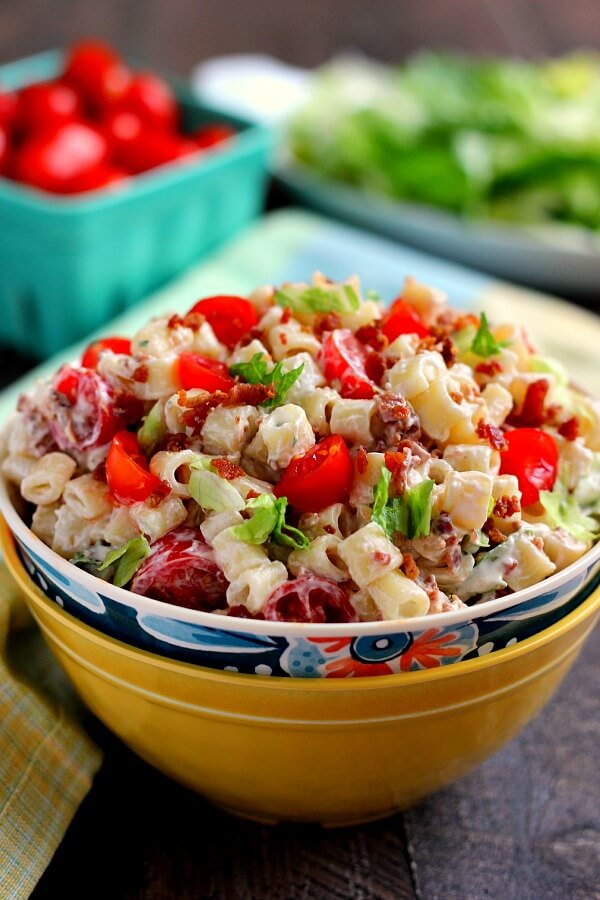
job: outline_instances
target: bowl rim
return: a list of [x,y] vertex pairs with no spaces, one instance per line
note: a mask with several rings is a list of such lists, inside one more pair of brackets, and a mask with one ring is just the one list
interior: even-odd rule
[[600,563],[600,540],[581,557],[566,568],[531,586],[503,597],[453,611],[415,617],[354,623],[302,623],[238,618],[171,605],[116,586],[78,568],[55,552],[30,530],[11,501],[6,478],[0,474],[0,512],[14,536],[71,581],[80,581],[83,587],[94,593],[101,592],[144,615],[154,615],[201,627],[258,635],[306,637],[314,635],[321,637],[352,637],[390,634],[408,631],[412,633],[432,629],[466,625],[477,619],[498,613],[531,599],[542,591],[551,590],[569,581],[576,571]]
[[[211,668],[196,663],[177,660],[132,645],[104,633],[79,619],[50,600],[33,581],[18,555],[15,538],[5,520],[0,519],[0,548],[8,560],[8,568],[29,601],[41,604],[54,619],[66,621],[71,629],[83,634],[87,639],[135,661],[140,658],[154,666],[180,674],[192,675],[213,682],[222,682],[247,688],[259,681],[261,688],[316,692],[325,690],[336,693],[353,692],[357,690],[379,690],[392,689],[400,685],[408,686],[426,682],[435,682],[441,679],[458,677],[499,665],[537,650],[567,633],[584,621],[600,612],[600,584],[569,614],[553,624],[524,640],[495,652],[446,666],[415,671],[387,674],[383,676],[363,676],[359,678],[307,678],[249,674]],[[588,637],[588,630],[578,643],[577,647]],[[32,611],[35,621],[40,624],[37,615]]]

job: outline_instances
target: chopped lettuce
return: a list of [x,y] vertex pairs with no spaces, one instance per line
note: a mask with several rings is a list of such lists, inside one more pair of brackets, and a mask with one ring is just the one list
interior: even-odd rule
[[270,371],[264,353],[256,353],[248,363],[241,363],[231,366],[230,371],[233,376],[239,376],[246,382],[252,384],[275,385],[276,394],[260,404],[262,407],[272,409],[284,403],[287,393],[303,372],[304,363],[288,372],[283,371],[283,361],[278,362]]
[[98,571],[103,571],[109,567],[116,564],[111,580],[116,586],[123,587],[129,582],[150,551],[149,543],[143,535],[139,535],[120,547],[108,552],[103,561],[98,567]]
[[210,469],[203,466],[192,468],[188,487],[192,498],[203,510],[219,512],[232,509],[239,510],[244,509],[244,503],[240,494],[233,485]]
[[339,284],[327,289],[317,286],[300,289],[292,285],[287,285],[285,289],[276,290],[275,300],[278,305],[289,308],[295,313],[320,313],[324,314],[333,312],[342,313],[356,311],[360,308],[360,299],[352,286],[347,284]]
[[263,544],[270,539],[276,544],[294,549],[305,549],[309,544],[309,540],[302,531],[288,524],[285,520],[287,501],[286,497],[276,498],[270,494],[265,493],[246,502],[245,509],[254,511],[252,517],[243,523],[232,528],[232,533],[240,540],[254,544]]
[[600,524],[593,518],[583,512],[582,508],[575,495],[568,491],[566,473],[562,472],[556,482],[552,491],[540,491],[540,500],[553,527],[561,527],[577,540],[590,541],[597,537],[600,530]]
[[147,454],[152,454],[155,449],[167,434],[167,428],[164,416],[164,403],[158,400],[153,406],[147,415],[143,418],[141,427],[138,429],[137,436],[141,449]]
[[391,477],[390,471],[384,466],[379,480],[374,491],[374,499],[372,511],[372,520],[380,526],[389,538],[393,539],[395,533],[399,533],[411,539],[426,536],[430,533],[433,481],[426,479],[406,491],[401,495],[393,498],[389,498],[389,488]]

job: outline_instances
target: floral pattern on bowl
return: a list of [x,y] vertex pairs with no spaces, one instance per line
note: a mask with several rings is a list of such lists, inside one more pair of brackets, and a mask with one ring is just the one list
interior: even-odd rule
[[[596,553],[559,585],[548,589],[503,610],[492,609],[486,614],[483,606],[469,609],[470,619],[439,626],[439,616],[419,620],[420,628],[394,630],[394,623],[378,623],[374,632],[363,626],[363,633],[355,634],[356,626],[335,626],[336,633],[318,634],[318,628],[306,629],[313,633],[297,635],[297,626],[288,626],[286,635],[274,626],[287,623],[259,623],[266,628],[273,624],[273,634],[244,631],[244,620],[223,619],[222,627],[187,621],[183,618],[189,611],[115,589],[98,580],[98,591],[92,591],[79,576],[85,574],[74,568],[72,579],[21,540],[17,539],[25,567],[36,584],[48,598],[85,623],[126,643],[171,658],[225,671],[286,677],[333,678],[373,676],[435,668],[496,651],[522,640],[557,621],[581,603],[599,581],[600,561]],[[129,604],[110,596],[109,592],[130,599]],[[159,612],[145,610],[146,606],[159,607]]]

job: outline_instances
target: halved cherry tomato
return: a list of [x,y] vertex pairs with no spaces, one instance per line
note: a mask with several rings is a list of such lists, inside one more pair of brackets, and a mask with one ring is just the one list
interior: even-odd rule
[[145,501],[150,495],[161,487],[161,482],[159,478],[148,470],[148,463],[140,448],[136,437],[133,433],[126,431],[119,431],[113,438],[109,448],[106,463],[106,478],[111,492],[117,501],[126,505]]
[[522,495],[522,506],[527,507],[537,502],[540,490],[551,490],[556,480],[558,468],[558,448],[552,436],[538,428],[518,428],[503,434],[508,447],[500,453],[501,461],[500,474],[511,474],[517,477]]
[[329,623],[358,621],[358,616],[346,594],[340,586],[320,576],[310,575],[296,578],[282,584],[272,593],[264,608],[264,617],[268,620],[295,622]]
[[235,131],[231,126],[224,124],[214,124],[201,127],[192,133],[191,137],[199,149],[207,149],[230,139],[236,135]]
[[227,366],[220,361],[192,352],[182,352],[176,362],[177,379],[184,390],[199,388],[213,393],[217,391],[229,391],[235,383],[234,379],[230,376]]
[[104,136],[95,128],[82,122],[71,122],[44,133],[34,136],[27,142],[16,156],[15,173],[18,179],[28,184],[47,191],[66,194],[74,193],[94,187],[103,171],[108,155],[108,147]]
[[121,402],[117,411],[115,394],[110,385],[96,372],[89,369],[62,366],[53,384],[54,391],[50,411],[51,429],[56,442],[61,449],[67,451],[75,450],[81,451],[106,444],[118,430],[139,416],[140,411],[134,403],[128,411]]
[[63,79],[79,91],[93,113],[98,114],[104,112],[116,102],[123,98],[129,86],[131,77],[129,71],[112,48],[98,41],[84,41],[73,45],[66,62]]
[[38,133],[81,118],[82,112],[82,105],[79,96],[71,86],[57,81],[29,85],[21,89],[19,96],[18,114],[16,120],[16,126],[21,133],[28,134]]
[[321,353],[321,361],[325,377],[330,382],[337,379],[341,383],[340,392],[342,397],[349,399],[371,399],[374,393],[375,385],[368,376],[365,368],[367,352],[362,344],[357,340],[349,329],[337,329],[327,334],[323,342]]
[[341,435],[332,434],[313,446],[301,456],[294,457],[285,470],[280,480],[274,487],[274,494],[278,497],[285,496],[290,504],[302,512],[317,512],[334,503],[341,502],[345,499],[350,489],[353,475],[353,467],[348,449]]
[[131,355],[131,342],[129,339],[120,337],[111,337],[99,340],[89,345],[84,352],[81,362],[82,368],[96,369],[101,352],[105,350],[111,350],[113,353]]
[[212,328],[218,340],[225,344],[231,349],[236,345],[238,341],[254,327],[258,321],[257,313],[253,305],[247,300],[238,296],[218,295],[200,300],[191,308],[190,313],[201,313],[206,319]]
[[151,73],[137,73],[132,77],[126,92],[118,107],[137,114],[147,125],[173,131],[177,126],[178,118],[178,105],[174,94],[169,85],[160,77]]
[[405,299],[399,298],[391,304],[392,305],[384,317],[382,325],[382,329],[390,344],[399,336],[403,334],[416,334],[421,338],[426,337],[430,332],[429,328],[424,324],[412,306]]

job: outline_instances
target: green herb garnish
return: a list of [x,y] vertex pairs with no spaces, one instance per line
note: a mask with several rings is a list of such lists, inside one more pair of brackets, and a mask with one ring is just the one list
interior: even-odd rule
[[243,378],[245,382],[252,384],[274,385],[276,389],[276,394],[259,405],[265,408],[273,409],[284,403],[287,393],[300,376],[304,367],[304,363],[288,372],[283,371],[283,361],[278,362],[270,371],[265,355],[259,352],[247,363],[240,363],[230,367],[230,374]]
[[487,358],[496,355],[505,347],[509,345],[508,341],[497,342],[489,328],[486,313],[482,312],[480,318],[480,324],[471,345],[470,350],[480,357]]

